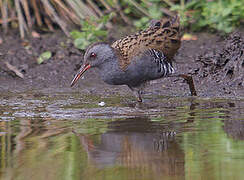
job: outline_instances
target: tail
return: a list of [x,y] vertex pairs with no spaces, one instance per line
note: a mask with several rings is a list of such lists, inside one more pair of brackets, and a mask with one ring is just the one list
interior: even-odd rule
[[157,20],[153,19],[150,21],[149,28],[172,28],[176,30],[178,33],[180,30],[180,19],[178,15],[177,15],[173,17],[169,19],[170,18],[162,18],[161,20]]
[[181,29],[180,24],[180,19],[178,15],[177,15],[172,18],[163,18],[160,20],[151,20],[149,28],[152,29],[157,29],[158,34],[161,35],[162,32],[162,36],[161,38],[163,42],[164,42],[162,46],[158,46],[157,49],[158,50],[162,51],[168,58],[171,62],[172,61],[175,54],[180,47],[181,43],[181,37],[180,33]]

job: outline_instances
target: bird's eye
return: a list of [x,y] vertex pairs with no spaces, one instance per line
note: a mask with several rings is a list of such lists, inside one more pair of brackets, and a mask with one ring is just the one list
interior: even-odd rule
[[95,58],[96,56],[96,55],[93,51],[90,55],[91,58]]

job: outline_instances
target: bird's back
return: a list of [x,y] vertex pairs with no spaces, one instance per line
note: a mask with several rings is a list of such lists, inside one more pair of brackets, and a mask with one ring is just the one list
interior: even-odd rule
[[116,41],[111,45],[117,53],[119,61],[120,69],[125,70],[132,62],[135,56],[142,56],[143,53],[149,51],[154,50],[162,54],[166,57],[166,61],[171,62],[175,54],[180,47],[181,42],[180,39],[180,26],[179,17],[177,16],[171,19],[164,19],[157,21],[153,22],[150,27],[133,35],[128,36],[122,39]]

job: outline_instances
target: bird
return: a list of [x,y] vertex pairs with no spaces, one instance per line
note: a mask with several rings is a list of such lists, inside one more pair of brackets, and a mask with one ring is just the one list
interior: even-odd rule
[[103,42],[97,42],[89,46],[85,52],[83,64],[79,70],[75,75],[71,83],[71,87],[75,85],[80,77],[90,68],[95,68],[99,71],[101,79],[106,83],[112,85],[127,85],[136,97],[138,102],[142,102],[142,92],[145,86],[149,81],[173,75],[175,71],[172,64],[175,55],[181,45],[180,26],[180,20],[178,15],[172,18],[163,18],[160,20],[152,20],[148,28],[131,35],[125,37],[116,41],[111,44]]

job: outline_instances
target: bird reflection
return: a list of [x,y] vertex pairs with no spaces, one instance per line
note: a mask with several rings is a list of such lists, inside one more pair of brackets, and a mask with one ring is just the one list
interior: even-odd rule
[[160,123],[151,121],[148,117],[136,117],[110,122],[108,125],[108,131],[99,136],[100,142],[94,146],[94,144],[89,136],[82,134],[78,134],[81,143],[85,149],[88,155],[89,162],[100,168],[104,168],[119,165],[131,169],[137,168],[146,178],[150,171],[150,177],[155,176],[155,177],[171,176],[184,176],[184,153],[177,142],[175,137],[181,126],[178,124],[169,123],[160,124]]

